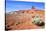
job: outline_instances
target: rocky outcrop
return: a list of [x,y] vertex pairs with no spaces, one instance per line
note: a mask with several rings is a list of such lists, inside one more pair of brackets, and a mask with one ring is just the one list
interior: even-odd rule
[[23,29],[39,29],[37,28],[41,29],[41,26],[36,26],[38,25],[34,24],[36,22],[32,23],[32,21],[35,19],[36,21],[40,21],[38,20],[40,19],[36,20],[35,17],[38,15],[37,19],[39,16],[42,22],[43,21],[45,20],[44,14],[45,16],[44,11],[45,10],[41,10],[41,11],[37,9],[36,10],[33,6],[31,10],[23,10],[12,12],[8,14],[6,14],[6,29],[9,30],[14,30],[18,29],[16,30]]

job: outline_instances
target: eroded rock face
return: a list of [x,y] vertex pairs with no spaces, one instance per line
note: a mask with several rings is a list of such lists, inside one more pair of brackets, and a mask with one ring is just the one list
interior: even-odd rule
[[[38,29],[38,28],[40,29],[41,28],[41,26],[36,26],[39,25],[40,22],[37,24],[37,21],[40,21],[40,19],[41,19],[41,21],[44,20],[45,17],[44,17],[44,14],[43,13],[39,14],[39,13],[37,13],[38,11],[35,11],[35,10],[27,10],[27,11],[25,10],[25,11],[21,11],[20,13],[18,13],[19,11],[15,13],[10,14],[10,15],[6,16],[6,28],[7,30],[16,30],[16,29],[19,30],[19,29]],[[35,18],[36,17],[36,15],[39,15],[38,17],[40,17],[39,19]],[[31,22],[35,19],[35,22],[34,23]],[[44,12],[44,11],[41,11],[41,12]],[[43,22],[40,25],[43,24]],[[34,23],[36,23],[35,25]],[[42,14],[42,15],[41,14]],[[41,16],[40,15],[41,15]],[[42,19],[41,18],[42,18]],[[37,24],[37,25],[36,25]]]

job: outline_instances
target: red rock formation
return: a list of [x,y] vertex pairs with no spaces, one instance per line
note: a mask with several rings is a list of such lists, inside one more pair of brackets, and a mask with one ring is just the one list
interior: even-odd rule
[[38,26],[33,24],[32,21],[34,17],[35,17],[38,13],[40,17],[40,14],[44,21],[45,16],[44,18],[44,9],[43,11],[37,10],[36,10],[33,6],[31,10],[25,10],[15,12],[19,14],[11,14],[11,16],[6,16],[6,18],[7,24],[5,25],[10,26],[6,29],[16,30],[17,28],[17,30],[20,29],[35,29],[42,28]]

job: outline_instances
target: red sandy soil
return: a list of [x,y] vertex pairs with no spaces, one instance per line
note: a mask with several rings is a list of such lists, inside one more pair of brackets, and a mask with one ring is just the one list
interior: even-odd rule
[[[35,15],[39,14],[40,17],[44,19],[41,20],[44,20],[45,19],[44,14],[44,10],[40,11],[42,10],[24,10],[20,11],[17,11],[18,14],[17,14],[14,13],[8,16],[6,16],[6,23],[7,25],[6,26],[10,25],[8,26],[10,27],[5,27],[12,30],[17,30],[30,29],[39,29],[37,28],[41,29],[41,27],[36,25],[32,23],[32,21],[35,16]],[[22,13],[26,15],[19,15],[19,14],[23,14]],[[31,13],[32,16],[31,17],[29,16]],[[16,23],[21,22],[18,24]],[[27,15],[28,13],[28,17]],[[20,17],[17,17],[18,16]]]

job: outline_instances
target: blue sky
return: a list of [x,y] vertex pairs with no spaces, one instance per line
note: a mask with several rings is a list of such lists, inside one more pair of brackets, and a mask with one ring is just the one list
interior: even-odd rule
[[32,2],[20,1],[11,1],[7,0],[6,5],[6,12],[16,11],[20,10],[31,9],[32,6],[34,6],[38,9],[44,9],[44,3],[42,2]]

